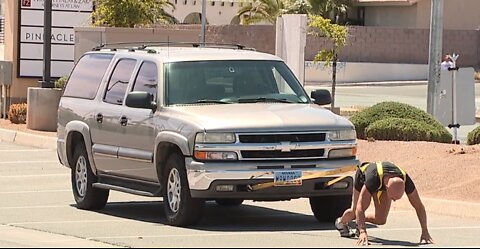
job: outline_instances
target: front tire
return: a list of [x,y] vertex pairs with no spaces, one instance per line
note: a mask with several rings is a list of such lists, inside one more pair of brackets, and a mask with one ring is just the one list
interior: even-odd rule
[[310,202],[311,209],[316,219],[320,222],[333,222],[337,218],[342,216],[345,210],[351,207],[352,201],[352,195],[345,195],[341,196],[333,196],[311,197]]
[[173,154],[168,158],[163,176],[163,198],[165,213],[168,224],[176,226],[182,226],[182,227],[194,225],[198,223],[202,217],[205,204],[204,199],[196,199],[191,197],[185,168],[184,157],[178,154]]
[[104,208],[108,200],[109,194],[109,190],[99,189],[93,187],[93,184],[97,181],[97,177],[93,174],[85,147],[83,144],[80,144],[75,147],[74,152],[74,159],[75,165],[72,165],[71,174],[71,180],[73,193],[77,206],[77,208],[87,210],[98,210]]

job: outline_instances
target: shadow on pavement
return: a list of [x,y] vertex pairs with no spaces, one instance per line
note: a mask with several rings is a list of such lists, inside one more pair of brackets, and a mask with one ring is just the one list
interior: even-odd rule
[[[222,207],[215,204],[215,202],[207,202],[206,205],[203,218],[199,224],[189,228],[208,231],[306,231],[335,230],[333,222],[329,223],[324,222],[322,223],[318,222],[313,215],[308,215],[245,204],[234,207]],[[163,202],[159,201],[145,202],[140,202],[114,202],[108,203],[104,209],[95,212],[107,215],[134,220],[160,224],[166,224],[165,215],[163,208]]]
[[414,243],[406,241],[401,241],[384,239],[375,237],[369,236],[369,242],[384,246],[397,246],[414,247],[418,247],[419,245],[418,243]]

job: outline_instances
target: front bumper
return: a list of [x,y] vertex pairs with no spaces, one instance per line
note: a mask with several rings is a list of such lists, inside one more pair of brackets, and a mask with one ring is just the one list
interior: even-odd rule
[[[347,187],[340,189],[329,187],[325,187],[325,183],[336,178],[336,175],[307,180],[304,180],[301,186],[290,186],[272,187],[253,191],[251,186],[262,183],[273,182],[275,171],[282,171],[297,170],[302,171],[302,175],[308,175],[324,171],[336,169],[348,166],[355,166],[359,164],[359,161],[355,159],[341,160],[321,160],[260,162],[244,161],[224,163],[215,162],[209,163],[198,162],[190,158],[186,158],[187,175],[192,197],[197,198],[232,198],[274,200],[308,197],[331,195],[346,195],[352,193],[353,180],[350,176],[341,181],[348,183]],[[227,192],[217,191],[217,185],[234,185],[233,191]]]

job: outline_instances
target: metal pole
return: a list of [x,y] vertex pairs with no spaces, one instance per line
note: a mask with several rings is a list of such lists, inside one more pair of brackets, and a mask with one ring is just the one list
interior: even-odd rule
[[458,135],[458,130],[459,126],[457,118],[457,91],[456,82],[457,64],[456,62],[459,56],[459,55],[452,54],[454,55],[450,57],[453,63],[452,82],[452,109],[453,131],[454,135],[453,142],[455,144],[459,144]]
[[437,87],[440,81],[440,66],[442,54],[443,25],[444,0],[431,0],[431,15],[430,38],[429,65],[428,84],[427,106],[427,110],[431,115],[435,115],[436,111]]
[[43,54],[44,58],[43,63],[43,78],[41,84],[41,88],[53,88],[54,86],[51,81],[51,35],[52,13],[52,0],[45,0],[44,3],[44,38],[43,40],[44,44],[43,48],[44,52]]
[[206,25],[206,0],[202,0],[202,4],[201,19],[202,22],[201,27],[201,42],[203,45],[203,46],[205,45],[205,41]]

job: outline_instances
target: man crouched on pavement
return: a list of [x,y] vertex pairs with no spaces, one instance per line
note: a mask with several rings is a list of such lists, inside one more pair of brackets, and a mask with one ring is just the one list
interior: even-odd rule
[[[363,163],[356,172],[354,183],[353,202],[351,208],[346,210],[341,218],[338,218],[334,224],[342,237],[352,237],[356,235],[351,232],[348,223],[356,218],[357,228],[356,234],[358,237],[357,245],[368,245],[368,237],[365,224],[367,222],[379,225],[385,225],[392,201],[400,200],[404,192],[407,194],[409,201],[416,211],[422,230],[420,242],[425,241],[425,243],[434,243],[428,231],[426,211],[413,182],[409,176],[399,167],[389,162],[378,162],[376,163]],[[371,202],[372,198],[375,206],[375,214],[364,214]]]

